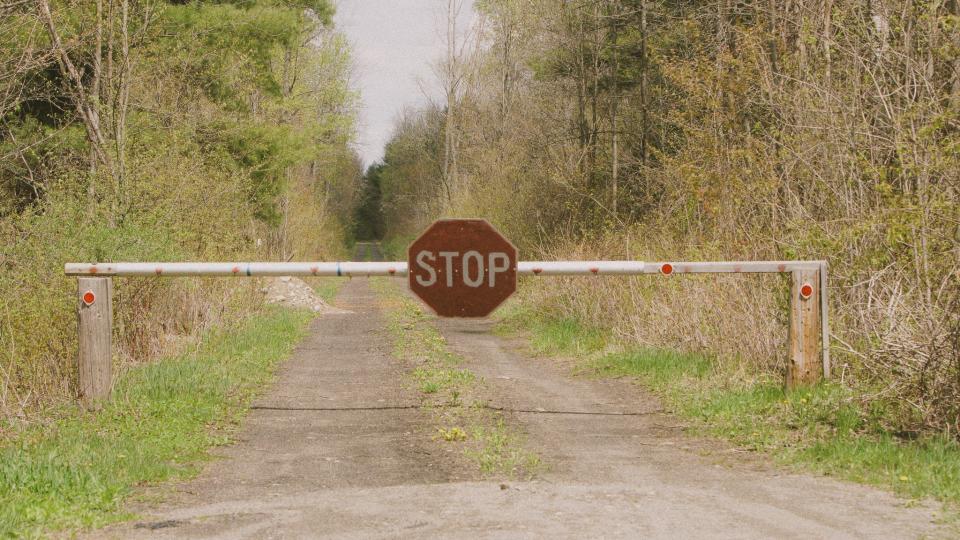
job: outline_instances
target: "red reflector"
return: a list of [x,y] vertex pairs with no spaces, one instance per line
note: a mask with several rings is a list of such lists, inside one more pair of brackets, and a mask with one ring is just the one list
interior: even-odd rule
[[671,264],[669,263],[664,263],[661,267],[660,269],[661,273],[665,275],[669,275],[673,273],[673,268]]
[[88,290],[89,291],[84,292],[82,296],[82,300],[85,305],[89,306],[93,304],[96,300],[96,296],[93,292]]
[[801,298],[805,299],[809,299],[813,293],[813,289],[812,285],[808,283],[803,283],[800,288],[800,294]]

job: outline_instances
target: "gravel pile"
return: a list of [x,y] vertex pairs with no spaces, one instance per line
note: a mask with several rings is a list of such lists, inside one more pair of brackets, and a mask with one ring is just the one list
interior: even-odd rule
[[347,313],[347,311],[333,307],[328,304],[315,293],[312,287],[302,280],[294,277],[281,277],[268,279],[265,286],[261,290],[265,295],[268,303],[300,308],[306,308],[318,313]]

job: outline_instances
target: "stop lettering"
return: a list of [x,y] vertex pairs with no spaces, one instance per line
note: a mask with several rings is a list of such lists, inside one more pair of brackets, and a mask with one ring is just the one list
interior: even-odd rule
[[510,256],[504,252],[490,252],[485,259],[479,251],[471,250],[463,254],[453,251],[441,251],[437,253],[423,249],[415,255],[416,264],[423,272],[418,273],[415,278],[418,284],[425,287],[430,287],[436,285],[438,281],[438,273],[434,267],[439,257],[442,261],[445,277],[445,287],[452,288],[457,284],[454,280],[461,279],[464,285],[475,288],[487,286],[493,289],[496,285],[497,275],[506,273],[511,267]]
[[481,317],[489,314],[516,290],[517,251],[515,247],[486,221],[479,219],[438,220],[412,243],[408,251],[409,284],[412,291],[440,315],[450,317]]

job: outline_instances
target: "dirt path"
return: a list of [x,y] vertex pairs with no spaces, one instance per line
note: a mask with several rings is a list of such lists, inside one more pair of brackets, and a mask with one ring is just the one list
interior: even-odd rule
[[143,511],[144,521],[95,533],[99,536],[142,538],[286,538],[457,537],[461,538],[620,537],[664,537],[757,538],[761,537],[908,538],[934,533],[928,508],[908,508],[889,494],[847,483],[779,472],[714,443],[698,442],[681,434],[674,420],[657,412],[657,403],[626,382],[571,378],[565,368],[547,360],[525,358],[515,343],[492,336],[485,321],[445,321],[437,323],[453,348],[467,358],[468,366],[486,379],[492,405],[535,412],[506,415],[528,435],[528,445],[539,451],[549,469],[533,482],[480,480],[464,461],[429,438],[430,422],[390,355],[391,344],[367,280],[354,279],[343,288],[335,304],[350,313],[323,315],[282,371],[272,391],[259,400],[245,423],[239,443],[219,451],[223,458],[211,463],[199,478],[180,485],[166,504]]

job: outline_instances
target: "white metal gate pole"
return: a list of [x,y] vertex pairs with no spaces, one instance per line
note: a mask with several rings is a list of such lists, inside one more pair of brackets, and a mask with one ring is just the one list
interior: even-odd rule
[[86,406],[94,406],[96,402],[108,397],[111,389],[112,373],[111,337],[112,327],[112,279],[103,277],[84,277],[78,279],[78,314],[79,336],[78,371],[79,397]]

